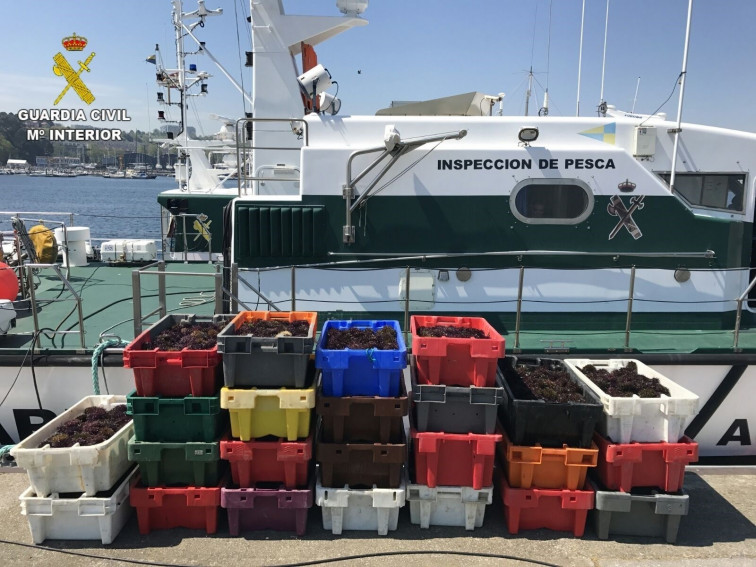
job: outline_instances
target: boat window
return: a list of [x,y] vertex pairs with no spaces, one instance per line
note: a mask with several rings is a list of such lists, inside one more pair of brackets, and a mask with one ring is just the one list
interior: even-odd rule
[[587,218],[593,208],[593,195],[588,186],[582,181],[575,179],[528,179],[519,183],[513,190],[510,196],[510,206],[515,217],[524,222],[531,224],[577,224]]
[[[741,173],[676,173],[674,191],[690,204],[696,206],[742,212],[744,207],[745,174]],[[661,172],[657,174],[669,185],[670,179],[670,172]]]

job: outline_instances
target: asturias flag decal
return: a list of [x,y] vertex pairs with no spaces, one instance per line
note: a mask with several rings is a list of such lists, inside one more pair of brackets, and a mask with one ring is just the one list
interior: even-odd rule
[[590,129],[579,133],[579,134],[610,144],[614,145],[615,141],[616,123],[612,123],[605,125]]

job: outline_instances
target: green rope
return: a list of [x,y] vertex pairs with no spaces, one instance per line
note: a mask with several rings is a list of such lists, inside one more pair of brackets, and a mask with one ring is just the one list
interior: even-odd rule
[[5,445],[1,447],[0,448],[0,459],[2,459],[5,455],[9,453],[10,451],[15,445]]
[[92,376],[93,390],[95,395],[100,395],[98,364],[100,356],[105,349],[112,347],[126,346],[128,343],[120,339],[108,339],[98,344],[93,353],[92,358]]

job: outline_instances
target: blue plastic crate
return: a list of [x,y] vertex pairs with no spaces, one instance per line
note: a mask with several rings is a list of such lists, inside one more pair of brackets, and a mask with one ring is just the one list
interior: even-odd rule
[[[372,396],[395,397],[400,395],[400,381],[402,377],[402,370],[407,364],[406,347],[398,321],[384,320],[350,321],[330,320],[325,323],[317,346],[315,362],[317,368],[322,369],[322,391],[325,396]],[[399,348],[395,350],[362,349],[358,350],[348,349],[338,350],[326,349],[325,344],[329,328],[344,330],[354,328],[364,328],[377,330],[387,325],[396,331]]]

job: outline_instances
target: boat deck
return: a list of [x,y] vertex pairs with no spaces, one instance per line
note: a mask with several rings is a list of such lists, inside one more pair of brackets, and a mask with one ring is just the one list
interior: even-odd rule
[[398,529],[383,537],[371,532],[350,531],[338,537],[323,529],[319,508],[310,509],[306,536],[298,538],[289,533],[269,531],[252,532],[240,537],[229,537],[225,517],[221,512],[217,535],[207,535],[202,531],[183,529],[156,531],[144,536],[139,534],[135,515],[130,519],[113,544],[105,546],[96,541],[70,541],[48,540],[37,546],[33,545],[26,518],[20,514],[18,497],[28,485],[26,474],[0,473],[0,513],[4,519],[0,547],[5,563],[11,565],[56,565],[63,567],[121,564],[220,566],[240,564],[255,565],[315,565],[335,563],[365,566],[438,564],[469,567],[481,565],[557,565],[585,567],[678,566],[742,567],[756,565],[756,468],[714,469],[688,467],[684,486],[690,497],[689,513],[681,519],[677,544],[666,544],[662,539],[616,536],[604,541],[597,539],[589,518],[584,537],[575,538],[570,534],[545,530],[521,531],[517,536],[506,532],[502,505],[497,491],[492,505],[486,507],[484,526],[471,532],[456,527],[433,527],[424,530],[411,523],[407,507],[401,510]]
[[[564,354],[603,353],[607,356],[642,354],[652,358],[656,354],[674,355],[696,353],[704,355],[728,356],[736,352],[756,353],[756,331],[750,312],[744,312],[738,343],[738,351],[734,349],[734,319],[718,325],[705,325],[692,329],[690,323],[676,326],[673,316],[663,328],[647,328],[636,318],[627,341],[624,316],[618,315],[587,330],[576,330],[556,323],[551,326],[541,316],[524,312],[522,318],[518,343],[513,313],[505,322],[503,333],[508,353]],[[85,334],[85,351],[90,353],[99,342],[101,333],[128,341],[134,338],[133,314],[132,273],[135,267],[92,264],[85,267],[72,267],[69,279],[74,290],[81,296]],[[52,270],[44,270],[35,276],[39,329],[46,329],[37,339],[37,348],[47,354],[81,353],[78,317],[72,297]],[[166,279],[166,308],[169,313],[191,313],[210,316],[214,308],[214,283],[212,277],[181,277],[168,275]],[[29,302],[17,304],[17,326],[6,336],[0,336],[0,354],[27,354],[33,341],[35,326]],[[158,281],[156,275],[143,275],[141,281],[142,313],[146,314],[158,307]],[[199,273],[209,276],[215,273],[215,266],[204,263],[169,263],[167,270],[174,274]],[[403,322],[404,313],[392,313],[390,317]],[[298,301],[297,306],[300,310],[308,310],[306,301]],[[50,330],[70,332],[66,334],[51,334]],[[288,310],[289,304],[280,304],[281,309]],[[154,322],[158,315],[154,315],[147,321]]]
[[[132,279],[132,272],[138,267],[101,264],[91,264],[85,267],[73,267],[69,276],[70,284],[82,300],[82,315],[84,322],[86,351],[90,352],[100,341],[101,333],[128,341],[134,338]],[[75,301],[53,270],[47,269],[35,275],[35,295],[40,330],[44,329],[37,339],[37,348],[48,354],[74,353],[81,350],[78,315]],[[169,265],[169,271],[176,274],[197,273],[205,274],[209,277],[188,277],[166,276],[166,309],[170,313],[212,314],[214,306],[214,283],[211,277],[215,272],[214,266],[206,264],[190,264],[177,263]],[[16,327],[6,336],[0,336],[0,354],[25,354],[33,342],[35,327],[30,302],[26,301],[17,310]],[[145,315],[159,306],[157,275],[142,275],[141,280],[142,314]],[[69,331],[69,334],[55,334],[51,331]],[[152,323],[159,317],[154,314],[148,321]],[[144,273],[154,274],[154,270]]]

